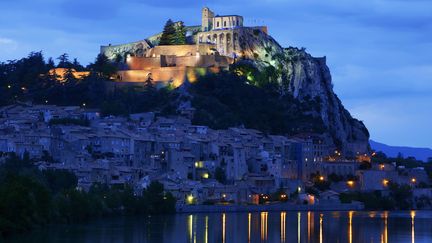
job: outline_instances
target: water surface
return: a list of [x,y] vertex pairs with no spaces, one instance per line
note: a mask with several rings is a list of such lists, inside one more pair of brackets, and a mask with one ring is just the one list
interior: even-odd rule
[[262,212],[240,213],[182,214],[165,216],[106,218],[81,224],[53,226],[9,239],[8,242],[126,242],[215,242],[333,242],[385,242],[432,242],[432,212],[426,211],[396,212]]

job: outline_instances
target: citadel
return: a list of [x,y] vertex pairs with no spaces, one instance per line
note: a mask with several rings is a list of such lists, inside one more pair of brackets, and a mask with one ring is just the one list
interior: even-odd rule
[[196,80],[198,76],[202,75],[208,72],[216,73],[227,68],[238,58],[244,57],[247,50],[246,40],[254,36],[263,35],[268,35],[267,26],[245,27],[243,17],[236,15],[217,15],[206,7],[202,9],[202,21],[201,26],[190,26],[186,27],[187,44],[183,45],[159,45],[159,43],[162,33],[147,38],[136,42],[118,45],[101,46],[101,53],[108,57],[111,61],[119,61],[124,64],[122,69],[118,72],[117,81],[130,82],[142,82],[147,80],[151,76],[152,81],[165,85],[169,83],[177,87],[183,83],[185,79],[192,82]]

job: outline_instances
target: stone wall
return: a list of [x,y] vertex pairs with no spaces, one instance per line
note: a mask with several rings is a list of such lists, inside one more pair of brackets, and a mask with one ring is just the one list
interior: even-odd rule
[[133,70],[148,70],[153,68],[166,67],[209,67],[213,66],[222,67],[227,67],[233,63],[233,59],[229,57],[222,56],[216,55],[195,55],[193,56],[172,56],[150,57],[128,57],[127,60],[128,69]]
[[101,46],[101,48],[100,53],[103,54],[108,57],[109,60],[114,61],[118,58],[123,62],[126,60],[126,55],[130,54],[134,56],[141,56],[139,57],[145,56],[145,53],[151,48],[147,41],[143,40],[144,41],[139,41],[131,43],[119,45],[117,45]]
[[145,70],[153,68],[157,68],[161,67],[161,58],[159,57],[133,57],[128,57],[126,61],[126,63],[128,67],[128,69],[133,70]]
[[220,72],[221,68],[214,67],[206,68],[202,68],[188,67],[182,66],[184,67],[167,67],[153,68],[146,70],[126,70],[117,72],[118,76],[117,82],[122,82],[141,83],[146,81],[150,74],[155,85],[165,86],[171,84],[175,87],[180,86],[186,79],[191,82],[195,82],[199,77],[204,75],[208,73],[216,73]]
[[197,51],[197,46],[195,45],[164,45],[162,46],[157,46],[151,49],[146,53],[146,57],[160,57],[161,55],[165,55],[186,56],[195,56]]

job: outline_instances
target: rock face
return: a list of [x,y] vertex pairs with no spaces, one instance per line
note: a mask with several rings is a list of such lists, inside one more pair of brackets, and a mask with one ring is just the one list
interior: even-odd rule
[[300,100],[304,100],[311,99],[319,101],[320,105],[319,114],[314,114],[321,117],[324,124],[327,128],[333,143],[344,152],[346,156],[354,156],[358,153],[365,153],[370,150],[369,141],[369,132],[362,122],[353,118],[343,105],[333,90],[332,80],[329,68],[326,64],[326,57],[316,58],[305,52],[305,49],[291,48],[282,48],[273,38],[262,32],[258,33],[249,33],[249,38],[245,40],[241,40],[242,54],[245,59],[253,60],[257,68],[262,71],[271,66],[279,85],[281,94],[290,94]]
[[365,126],[361,121],[354,119],[344,107],[340,100],[334,92],[329,69],[325,58],[314,58],[304,52],[302,52],[303,57],[296,60],[287,61],[283,67],[283,72],[286,73],[286,79],[280,81],[287,84],[286,91],[290,93],[295,97],[301,100],[310,98],[319,100],[321,106],[320,115],[332,138],[336,146],[342,149],[347,156],[354,156],[358,153],[366,153],[369,149],[369,133]]

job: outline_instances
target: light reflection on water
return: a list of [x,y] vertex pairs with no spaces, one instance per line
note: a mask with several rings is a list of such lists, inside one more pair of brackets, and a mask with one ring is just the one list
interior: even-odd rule
[[94,221],[90,223],[67,226],[63,225],[44,229],[10,239],[6,242],[136,242],[185,242],[189,243],[204,242],[221,242],[225,243],[234,242],[345,242],[353,243],[358,242],[432,242],[432,212],[422,211],[400,212],[266,212],[232,213],[184,214],[165,216],[111,218]]

